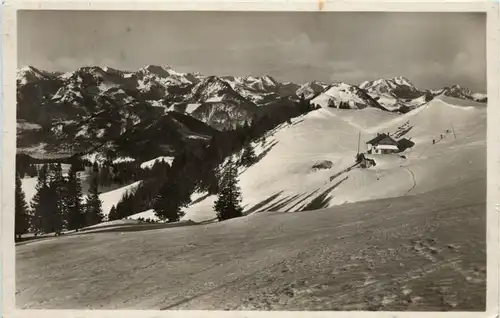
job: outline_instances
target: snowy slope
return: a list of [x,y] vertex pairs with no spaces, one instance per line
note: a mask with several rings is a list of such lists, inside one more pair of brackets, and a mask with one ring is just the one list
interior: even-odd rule
[[103,215],[106,217],[109,213],[113,205],[115,205],[118,203],[125,193],[135,190],[139,185],[142,181],[138,181],[131,184],[111,191],[100,194],[99,197],[102,202],[102,207]]
[[487,94],[479,93],[473,93],[472,96],[474,99],[474,100],[479,101],[483,101],[487,99]]
[[37,177],[31,177],[29,178],[25,178],[21,179],[22,189],[25,194],[25,198],[28,205],[29,207],[31,204],[31,202],[36,193],[36,191]]
[[[320,208],[351,202],[421,193],[477,178],[477,173],[484,168],[485,153],[486,107],[454,105],[437,98],[424,106],[401,116],[370,108],[359,110],[339,110],[328,108],[318,110],[296,119],[292,125],[284,125],[268,138],[267,155],[255,165],[241,172],[240,183],[243,194],[243,203],[247,211],[275,210],[284,211],[298,211],[314,200],[320,201],[323,192],[326,198]],[[403,159],[396,155],[373,156],[378,166],[367,169],[354,169],[348,172],[340,173],[353,164],[357,148],[359,132],[361,135],[361,151],[365,150],[364,143],[378,132],[396,133],[406,122],[411,129],[403,136],[411,139],[417,144],[404,152],[408,159]],[[189,207],[184,218],[196,221],[212,219],[215,215],[212,208],[215,197],[210,197]],[[320,160],[330,160],[333,164],[332,169],[313,171],[312,166]],[[433,146],[432,139],[438,140]]]

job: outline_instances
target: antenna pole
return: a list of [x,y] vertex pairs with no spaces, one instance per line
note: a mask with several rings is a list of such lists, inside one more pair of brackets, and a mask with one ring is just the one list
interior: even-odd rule
[[357,153],[359,156],[360,150],[360,140],[361,132],[359,132],[358,139],[358,148]]

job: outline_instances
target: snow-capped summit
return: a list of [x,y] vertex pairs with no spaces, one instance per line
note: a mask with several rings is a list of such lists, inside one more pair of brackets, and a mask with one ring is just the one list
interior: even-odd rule
[[328,85],[322,82],[315,81],[311,81],[302,85],[296,92],[296,95],[300,97],[303,96],[307,100],[311,99],[315,97],[325,89]]
[[275,79],[268,75],[264,75],[264,76],[258,78],[252,83],[249,84],[250,87],[255,88],[259,90],[271,90],[275,89],[278,85],[278,83]]
[[402,76],[397,76],[399,77],[380,79],[363,82],[359,87],[365,90],[373,97],[385,94],[395,97],[400,98],[409,99],[416,98],[424,94],[409,81],[409,80]]
[[434,95],[441,95],[453,97],[462,99],[473,100],[479,102],[487,102],[487,95],[485,94],[472,92],[470,89],[463,87],[457,84],[456,84],[449,87],[445,87],[445,88],[439,90],[433,91]]
[[441,94],[443,94],[447,96],[470,99],[471,97],[472,99],[472,92],[467,88],[463,88],[459,85],[453,85],[450,87],[445,87]]
[[394,82],[399,85],[403,85],[408,86],[415,87],[409,80],[402,76],[398,76],[393,79]]
[[426,92],[419,89],[410,81],[406,77],[400,76],[392,78],[385,78],[363,82],[360,86],[365,91],[381,105],[385,108],[392,111],[397,111],[403,109],[409,110],[422,105],[426,102]]
[[184,73],[176,71],[170,66],[148,65],[129,75],[130,78],[136,78],[138,87],[143,91],[148,92],[156,88],[160,89],[166,93],[169,87],[184,87],[192,85],[198,82],[199,80],[195,75],[188,73]]
[[219,102],[224,100],[243,101],[247,101],[233,89],[229,83],[216,76],[209,76],[198,83],[192,88],[191,93],[187,96],[187,100],[194,102]]
[[26,85],[26,84],[49,78],[51,74],[48,72],[44,72],[32,66],[27,66],[22,68],[17,71],[16,78],[17,82],[21,85]]
[[249,89],[263,93],[267,93],[275,91],[280,84],[280,83],[270,76],[266,75],[258,77],[251,75],[246,76],[242,77],[226,76],[222,78],[227,81],[232,87],[240,86],[244,86]]
[[336,83],[326,88],[323,92],[313,99],[311,100],[311,104],[324,108],[329,107],[345,109],[362,109],[368,107],[372,107],[387,110],[377,102],[363,90],[356,86],[344,83]]
[[487,102],[487,95],[482,93],[473,93],[472,96],[473,97],[475,101],[482,102]]
[[136,74],[147,75],[154,75],[164,78],[162,77],[167,77],[170,75],[167,69],[161,66],[155,65],[148,65],[136,71]]
[[259,77],[249,75],[244,77],[225,76],[221,78],[230,85],[234,91],[246,99],[260,105],[263,105],[267,103],[278,99],[284,95],[288,96],[293,95],[293,91],[297,88],[292,87],[290,90],[290,83],[287,84],[281,83],[269,75],[266,75]]

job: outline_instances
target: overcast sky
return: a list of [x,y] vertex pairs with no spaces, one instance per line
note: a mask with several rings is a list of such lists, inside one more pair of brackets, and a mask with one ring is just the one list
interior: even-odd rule
[[331,81],[343,81],[353,84],[382,77],[404,76],[421,88],[436,88],[457,83],[478,92],[486,91],[486,34],[485,15],[478,13],[346,13],[316,12],[312,13],[246,12],[173,12],[21,11],[18,18],[18,67],[30,65],[46,70],[71,71],[82,66],[106,66],[126,70],[134,70],[149,64],[167,65],[184,72],[197,71],[209,75],[229,75],[242,76],[251,74],[257,76],[268,74],[280,80],[301,83],[313,80]]

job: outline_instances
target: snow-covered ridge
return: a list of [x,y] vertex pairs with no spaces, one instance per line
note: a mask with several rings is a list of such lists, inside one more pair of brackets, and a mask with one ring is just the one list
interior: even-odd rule
[[409,80],[402,76],[391,78],[387,78],[368,81],[361,83],[359,87],[365,90],[372,95],[376,95],[387,94],[393,96],[398,97],[396,91],[401,90],[412,92],[419,92],[419,89],[414,86]]
[[39,80],[42,80],[52,75],[48,72],[44,72],[32,66],[26,66],[19,69],[18,70],[16,74],[16,80],[20,85],[24,85],[35,82]]
[[[29,66],[19,69],[17,74],[18,82],[21,85],[48,77],[55,76],[64,81],[72,81],[73,85],[83,85],[83,74],[88,74],[93,77],[103,79],[103,82],[98,85],[102,95],[116,86],[115,80],[120,79],[127,81],[136,81],[136,87],[146,93],[153,91],[161,97],[169,96],[169,88],[195,86],[191,91],[191,95],[185,98],[192,97],[203,83],[209,81],[214,82],[214,78],[228,84],[231,89],[242,98],[259,105],[264,105],[280,96],[286,90],[293,89],[296,96],[303,96],[310,100],[320,94],[329,84],[313,81],[301,85],[297,85],[291,82],[281,83],[269,75],[257,76],[253,75],[241,76],[206,76],[198,72],[189,73],[177,71],[168,65],[147,65],[135,71],[122,71],[107,67],[81,67],[73,72],[61,73],[42,72],[33,67]],[[424,94],[438,95],[439,94],[480,101],[486,101],[485,94],[474,93],[457,85],[436,90],[420,90],[409,80],[404,75],[391,78],[383,78],[365,81],[360,84],[359,88],[364,90],[373,98],[386,98],[386,103],[380,103],[385,107],[400,107],[400,99],[408,100],[417,98]],[[213,87],[207,87],[210,101],[218,101],[226,99],[222,91],[226,90],[223,84],[213,84]],[[394,97],[398,100],[389,100]],[[281,91],[282,87],[288,87]],[[66,90],[66,94],[72,94]],[[156,90],[162,88],[161,92]]]
[[304,96],[304,98],[308,100],[314,97],[318,94],[322,92],[327,86],[328,88],[328,84],[321,82],[316,81],[312,81],[307,83],[306,83],[299,87],[296,92],[296,95],[300,97]]
[[311,104],[317,106],[324,108],[328,107],[350,109],[362,109],[368,107],[383,108],[362,90],[355,86],[344,83],[337,83],[328,87],[319,95],[311,100]]

